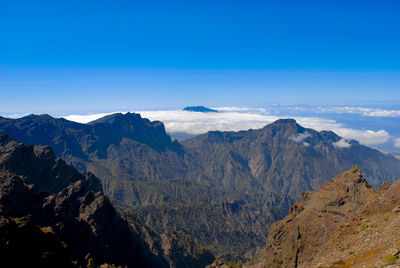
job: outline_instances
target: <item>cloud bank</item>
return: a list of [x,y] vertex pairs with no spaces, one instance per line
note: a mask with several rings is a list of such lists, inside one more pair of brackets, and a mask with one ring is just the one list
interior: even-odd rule
[[389,133],[385,130],[374,131],[370,130],[357,130],[349,128],[336,128],[338,129],[333,129],[334,132],[340,136],[345,138],[348,139],[353,139],[359,141],[360,143],[369,145],[372,144],[381,144],[387,142],[390,138],[391,137]]
[[112,114],[113,113],[99,113],[99,114],[81,115],[71,115],[64,117],[66,119],[72,121],[81,123],[85,123],[85,124],[92,121],[96,120],[105,116]]
[[378,117],[400,117],[400,110],[390,110],[378,108],[353,107],[349,106],[344,106],[346,107],[328,107],[330,108],[322,107],[318,107],[318,112],[321,113],[328,113],[347,114],[359,114],[363,116]]
[[306,131],[303,133],[299,133],[296,135],[292,135],[288,138],[290,139],[297,142],[301,142],[302,141],[306,138],[311,136],[311,134]]
[[394,145],[396,148],[400,148],[400,138],[398,138],[394,140]]
[[[289,117],[268,114],[265,109],[259,108],[229,107],[216,108],[220,113],[202,113],[179,110],[153,111],[134,111],[132,112],[140,113],[142,117],[163,122],[167,131],[171,133],[182,132],[188,133],[194,135],[216,130],[225,131],[236,131],[261,128],[281,118],[287,118]],[[374,144],[381,144],[387,142],[391,137],[387,131],[382,129],[377,131],[369,130],[361,130],[349,128],[333,119],[328,119],[321,117],[289,116],[295,119],[297,123],[305,127],[314,129],[318,131],[325,130],[330,130],[342,137],[346,139],[353,139],[363,144],[369,145]],[[101,114],[77,115],[71,115],[64,117],[69,120],[82,123],[87,123],[112,113],[99,113]],[[306,132],[290,138],[300,143],[311,134]],[[345,148],[350,145],[344,140],[336,144],[337,147]],[[400,139],[397,139],[394,144],[400,149]]]
[[351,144],[344,139],[343,138],[338,141],[333,143],[333,147],[334,146],[338,148],[347,148],[351,147]]
[[[167,131],[171,133],[179,132],[183,132],[191,134],[199,134],[214,130],[225,131],[236,131],[261,128],[281,118],[289,118],[286,116],[280,116],[267,114],[261,109],[257,110],[253,109],[246,110],[245,108],[225,107],[223,108],[216,108],[221,112],[217,113],[203,113],[178,110],[152,111],[134,111],[132,112],[140,113],[142,117],[147,118],[153,121],[158,120],[163,122]],[[335,120],[317,117],[289,116],[304,127],[311,128],[318,131],[325,130],[329,130],[333,131],[345,139],[354,139],[365,145],[378,144],[384,143],[390,139],[389,133],[385,130],[374,131],[372,130],[360,130],[349,128]],[[101,113],[103,114],[79,115],[74,115],[66,116],[65,118],[72,121],[83,123],[87,123],[112,113]],[[305,133],[301,133],[305,136],[298,136],[292,138],[300,142],[307,137]],[[346,146],[345,142],[341,142],[338,146]]]

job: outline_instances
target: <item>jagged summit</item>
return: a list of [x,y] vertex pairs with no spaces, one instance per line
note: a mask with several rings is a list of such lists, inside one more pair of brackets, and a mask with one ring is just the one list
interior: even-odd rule
[[287,126],[292,125],[292,126],[297,124],[296,120],[291,118],[282,118],[284,119],[279,119],[270,124],[275,125],[283,125]]
[[[138,113],[134,113],[129,112],[125,113],[116,113],[109,115],[103,117],[93,121],[89,122],[88,124],[106,123],[110,123],[111,124],[116,122],[125,120],[138,121],[142,120],[142,119],[141,115]],[[144,120],[147,122],[151,122],[147,119],[143,119]]]
[[[284,137],[288,137],[288,135],[302,133],[306,131],[306,129],[298,124],[295,119],[279,119],[263,127],[260,131],[267,133],[269,135],[273,136],[277,135],[281,135]],[[310,129],[309,132],[313,132],[315,131]]]
[[[163,123],[159,121],[151,121],[140,116],[140,114],[132,113],[125,113],[127,114],[118,113],[112,114],[91,122],[87,124],[92,127],[95,134],[98,138],[97,144],[101,144],[105,148],[112,144],[120,144],[125,137],[141,143],[145,144],[158,151],[169,149],[174,150],[179,150],[180,148],[179,144],[173,142],[168,134],[167,134]],[[103,149],[103,155],[105,152]]]
[[364,184],[367,188],[371,188],[371,187],[364,177],[362,175],[362,171],[360,166],[356,165],[353,168],[347,171],[340,174],[334,179],[333,179],[332,183],[337,183],[335,184],[344,183],[342,184],[360,183]]

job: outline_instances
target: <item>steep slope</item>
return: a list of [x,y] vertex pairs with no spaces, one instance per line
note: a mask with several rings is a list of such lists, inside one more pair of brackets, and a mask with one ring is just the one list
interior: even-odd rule
[[400,169],[400,162],[396,159],[353,141],[344,141],[332,132],[325,131],[319,132],[301,127],[292,119],[279,120],[261,129],[236,132],[209,132],[182,143],[172,142],[161,123],[148,121],[135,114],[128,113],[111,115],[87,124],[79,124],[46,116],[30,116],[16,120],[0,118],[0,133],[8,133],[20,141],[31,143],[38,142],[56,147],[55,154],[82,170],[90,171],[101,179],[105,193],[120,210],[130,210],[158,233],[182,231],[193,236],[201,245],[211,247],[215,253],[233,259],[233,253],[240,256],[250,249],[263,246],[267,237],[269,224],[285,216],[291,204],[305,191],[316,189],[340,172],[357,165],[361,166],[373,187],[385,182],[393,182]]
[[225,259],[232,260],[243,259],[242,255],[250,249],[254,249],[265,243],[266,231],[265,226],[269,226],[272,222],[275,216],[273,213],[251,204],[249,204],[244,201],[235,201],[235,202],[182,204],[180,205],[151,205],[133,210],[141,219],[145,219],[147,224],[152,226],[158,232],[179,230],[189,234],[194,237],[204,245],[212,249]]
[[[26,146],[12,140],[7,136],[0,136],[0,228],[2,248],[2,260],[29,262],[31,258],[42,265],[52,266],[58,261],[63,262],[58,264],[67,267],[76,265],[85,266],[91,258],[98,265],[104,263],[110,263],[132,267],[202,267],[213,258],[211,254],[205,251],[199,253],[196,257],[189,254],[183,246],[177,248],[175,244],[169,245],[170,252],[161,244],[170,243],[171,239],[167,237],[162,238],[157,236],[147,228],[137,224],[130,226],[115,210],[109,201],[104,195],[99,180],[91,174],[83,175],[60,159],[56,159],[52,150],[46,146]],[[27,256],[18,260],[10,259],[10,256]],[[22,231],[27,234],[23,241],[20,237]],[[36,239],[44,239],[42,243]]]
[[289,215],[271,226],[268,238],[264,260],[257,267],[380,267],[397,262],[400,246],[400,208],[400,185],[399,181],[391,185],[386,184],[379,189],[373,189],[361,175],[361,169],[357,166],[352,169],[343,173],[316,191],[304,193],[300,201],[290,208]]

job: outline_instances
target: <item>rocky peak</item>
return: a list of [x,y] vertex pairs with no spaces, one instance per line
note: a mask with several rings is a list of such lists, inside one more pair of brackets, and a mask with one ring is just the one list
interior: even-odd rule
[[166,133],[165,128],[163,123],[158,121],[151,121],[140,116],[140,114],[132,113],[125,113],[127,114],[118,113],[107,116],[91,122],[88,125],[92,126],[95,132],[98,137],[98,141],[93,145],[97,146],[104,147],[103,152],[104,155],[106,148],[111,144],[119,144],[123,138],[128,138],[141,143],[145,144],[158,151],[162,151],[166,149],[180,150],[180,146],[178,143],[172,142],[170,136]]
[[278,137],[288,138],[292,135],[296,135],[300,133],[305,133],[306,129],[299,125],[298,125],[294,119],[279,119],[261,129],[262,136],[263,135],[265,135],[273,137],[277,136]]
[[140,122],[142,119],[140,114],[127,112],[128,113],[117,113],[111,114],[90,122],[87,124],[92,125],[101,123],[112,124],[117,124],[129,122]]
[[302,194],[302,198],[291,207],[289,215],[271,226],[267,242],[266,255],[266,259],[267,267],[296,267],[298,264],[306,261],[328,241],[330,236],[335,232],[343,221],[350,216],[358,212],[365,202],[373,196],[373,190],[361,174],[361,169],[358,165],[351,169],[342,173],[316,191],[308,192]]
[[282,126],[295,126],[297,123],[295,119],[287,118],[289,119],[279,119],[272,123],[273,125]]
[[[54,193],[59,191],[71,183],[81,180],[86,180],[85,176],[81,174],[73,167],[66,164],[64,160],[56,159],[53,150],[48,146],[39,145],[35,146],[28,146],[8,138],[1,137],[2,140],[8,142],[0,143],[0,167],[24,177],[25,182],[35,187],[35,191],[41,191],[49,193]],[[101,190],[101,186],[98,182],[92,190],[98,191]]]
[[51,148],[50,146],[44,145],[36,145],[34,148],[34,153],[36,156],[36,157],[44,159],[55,159],[56,157],[54,152]]
[[357,165],[351,169],[340,174],[331,182],[337,184],[344,184],[349,185],[354,187],[356,185],[361,184],[360,188],[361,187],[370,188],[372,187],[370,185],[362,175],[362,171],[360,167]]

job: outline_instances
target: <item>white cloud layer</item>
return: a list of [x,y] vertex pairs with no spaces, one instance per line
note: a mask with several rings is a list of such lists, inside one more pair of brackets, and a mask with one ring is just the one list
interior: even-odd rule
[[[140,113],[142,117],[152,120],[157,120],[162,121],[165,125],[167,132],[185,132],[191,134],[199,134],[214,130],[227,131],[236,131],[261,128],[281,118],[289,118],[287,117],[266,114],[260,110],[257,112],[249,112],[242,108],[229,107],[225,109],[216,108],[225,112],[213,113],[207,113],[193,112],[178,110],[156,111],[134,111]],[[334,120],[320,117],[300,117],[292,116],[299,124],[305,127],[314,129],[318,131],[325,130],[329,130],[333,131],[340,136],[346,139],[354,139],[365,145],[375,144],[380,144],[389,140],[390,136],[386,130],[372,131],[374,130],[358,130],[346,127],[342,124]],[[102,114],[80,115],[75,115],[65,116],[66,119],[82,123],[87,123],[109,114],[103,112]],[[307,137],[293,137],[299,142]]]
[[249,112],[253,111],[254,112],[258,112],[265,113],[267,110],[264,108],[257,108],[239,107],[214,107],[216,108],[211,108],[222,112]]
[[396,138],[394,141],[394,145],[396,148],[400,148],[400,138]]
[[302,141],[306,138],[311,136],[311,134],[306,131],[303,133],[299,133],[296,135],[292,135],[288,138],[290,139],[297,142],[301,142]]
[[331,107],[327,108],[323,107],[319,107],[318,110],[319,113],[329,113],[348,114],[359,114],[363,116],[378,117],[400,117],[400,110],[390,110],[378,108],[353,107],[349,106],[346,106],[342,107]]
[[158,120],[164,122],[165,125],[168,132],[184,132],[192,134],[199,134],[214,130],[229,131],[236,131],[260,128],[280,118],[276,116],[265,115],[257,113],[231,112],[209,113],[190,112],[178,110],[172,111],[144,111],[140,112],[142,116],[150,119],[151,120]]
[[338,148],[347,148],[351,147],[351,144],[344,139],[343,138],[338,141],[333,143],[333,147],[334,146]]
[[374,131],[370,130],[357,130],[349,128],[338,128],[333,130],[338,135],[347,139],[353,139],[359,141],[360,143],[369,145],[370,144],[381,144],[387,142],[390,138],[390,134],[385,130]]
[[28,115],[29,114],[25,114],[11,113],[13,114],[7,113],[4,113],[0,114],[0,116],[1,116],[14,119],[20,118]]
[[87,123],[98,119],[105,116],[112,114],[113,113],[102,113],[98,114],[82,115],[71,115],[64,117],[65,119],[76,122],[83,123]]

